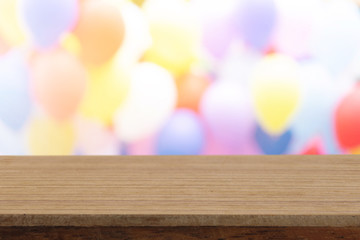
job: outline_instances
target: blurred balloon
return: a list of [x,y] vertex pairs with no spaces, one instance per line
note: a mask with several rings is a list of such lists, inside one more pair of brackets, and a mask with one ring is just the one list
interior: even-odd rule
[[171,75],[164,69],[152,63],[148,63],[144,62],[137,65],[133,70],[131,80],[129,93],[123,105],[116,114],[115,121],[115,130],[122,141],[129,142],[137,141],[154,133],[162,126],[175,107],[177,95],[175,84]]
[[[355,57],[354,57],[352,62],[347,69],[347,70],[346,74],[345,74],[340,77],[344,77],[342,78],[347,79],[347,82],[345,79],[345,82],[350,83],[350,86],[352,86],[360,76],[360,47],[359,47],[356,52]],[[342,83],[344,82],[344,80],[340,78],[338,81]]]
[[240,155],[249,154],[327,154],[360,153],[360,109],[360,84],[356,83],[360,75],[360,11],[352,0],[228,0],[224,1],[188,0],[0,0],[0,154],[81,154],[104,155],[205,154]]
[[10,50],[12,48],[8,45],[9,44],[5,42],[4,39],[1,38],[1,35],[0,37],[0,56],[4,55],[4,54]]
[[116,57],[119,59],[120,63],[124,68],[131,67],[136,63],[137,63],[147,49],[151,46],[152,40],[150,33],[150,27],[145,15],[143,11],[137,6],[130,2],[126,2],[122,7],[121,10],[124,21],[126,32],[123,42],[118,52]]
[[0,0],[0,36],[5,40],[8,45],[14,46],[19,45],[25,42],[25,33],[24,33],[19,21],[17,9],[19,1],[17,0]]
[[291,128],[295,139],[292,148],[294,152],[300,152],[310,140],[316,136],[321,136],[324,140],[324,144],[327,152],[335,154],[338,150],[336,146],[336,141],[333,126],[333,111],[340,97],[339,90],[332,80],[330,73],[321,65],[315,61],[305,61],[300,66],[301,72],[300,76],[303,92],[302,100],[297,113],[294,118]]
[[177,107],[182,108],[187,108],[191,109],[195,111],[198,111],[200,101],[205,91],[210,84],[210,81],[207,76],[203,76],[194,74],[189,74],[182,79],[177,83],[178,89],[178,98]]
[[29,149],[29,153],[33,155],[68,155],[74,153],[75,135],[74,129],[72,124],[68,122],[57,122],[46,118],[40,117],[32,119],[28,127],[27,138],[27,144]]
[[168,121],[160,131],[157,141],[157,154],[162,155],[196,155],[200,154],[203,147],[205,139],[204,132],[201,122],[198,116],[192,111],[184,109],[180,109],[173,113],[173,114]]
[[85,70],[79,61],[73,56],[62,50],[58,49],[41,53],[34,57],[32,64],[32,76],[33,90],[36,100],[51,117],[61,120],[71,117],[76,112],[85,92],[86,87],[87,75]]
[[92,68],[90,71],[90,81],[84,97],[80,107],[81,113],[86,117],[97,120],[106,125],[111,125],[116,111],[123,103],[128,93],[130,77],[127,69],[125,70],[119,63],[116,58],[114,60],[100,67]]
[[277,22],[277,11],[275,3],[273,0],[245,0],[243,1],[239,1],[239,5],[235,11],[234,18],[234,25],[240,36],[244,41],[252,47],[262,52],[268,45],[272,36],[275,26]]
[[80,43],[78,39],[74,34],[70,33],[64,36],[61,41],[61,47],[67,51],[75,56],[80,56],[81,51],[81,47]]
[[0,155],[22,155],[27,154],[25,150],[25,142],[23,138],[23,133],[21,132],[17,132],[13,131],[6,126],[5,125],[1,120],[0,122]]
[[87,0],[82,5],[79,21],[75,30],[75,34],[78,38],[82,47],[81,52],[81,56],[86,64],[95,65],[100,65],[110,60],[115,54],[120,47],[123,41],[125,32],[124,21],[119,7],[115,1],[105,0]]
[[231,82],[219,81],[212,84],[207,90],[202,99],[200,107],[200,111],[212,133],[217,140],[221,142],[230,149],[240,149],[246,145],[252,138],[255,125],[254,115],[249,97],[244,90],[237,84]]
[[279,15],[278,16],[278,23],[274,33],[274,48],[280,53],[289,55],[296,58],[301,58],[309,56],[311,55],[310,43],[311,37],[314,31],[314,23],[322,12],[323,8],[322,0],[275,0]]
[[205,48],[216,58],[221,59],[225,57],[228,51],[229,47],[233,41],[235,37],[234,29],[232,28],[230,19],[223,19],[214,19],[210,21],[204,26],[203,35],[203,43]]
[[228,155],[232,154],[230,149],[222,144],[209,130],[207,130],[205,136],[206,134],[206,139],[205,144],[201,153],[203,155]]
[[325,150],[323,146],[322,142],[320,138],[315,138],[312,140],[307,144],[302,152],[299,153],[302,155],[320,155],[325,153]]
[[235,44],[230,47],[228,55],[224,59],[219,66],[217,74],[218,78],[222,81],[232,81],[237,83],[241,83],[246,89],[249,89],[251,82],[251,75],[256,64],[261,60],[263,56],[258,52],[251,49],[247,48],[242,44]]
[[360,153],[360,147],[355,148],[351,149],[349,151],[350,154],[354,154],[359,155]]
[[217,1],[200,0],[196,0],[191,2],[200,21],[202,26],[202,43],[205,49],[214,57],[220,60],[224,58],[227,54],[230,46],[236,38],[236,32],[232,25],[232,16],[233,9],[237,4],[237,0]]
[[40,0],[20,0],[20,12],[24,25],[29,33],[36,46],[44,48],[49,47],[57,43],[62,35],[73,28],[78,17],[78,0],[52,0],[48,1]]
[[278,135],[282,133],[289,125],[298,107],[300,98],[301,91],[299,81],[299,72],[298,65],[290,58],[283,55],[273,54],[263,58],[254,69],[254,72],[252,76],[253,85],[252,89],[256,114],[260,124],[268,134]]
[[206,155],[255,155],[262,154],[255,140],[254,135],[255,133],[253,132],[249,139],[245,142],[238,148],[234,147],[232,148],[228,146],[226,146],[209,131],[206,131],[206,139],[204,148],[201,154]]
[[29,70],[25,60],[25,56],[21,52],[13,50],[1,58],[0,59],[0,119],[9,127],[14,130],[19,130],[24,125],[27,120],[31,110],[31,99],[29,93]]
[[156,149],[155,144],[156,146],[157,133],[154,134],[149,136],[148,136],[137,141],[131,143],[127,145],[128,155],[156,155]]
[[349,150],[360,147],[360,123],[359,125],[360,119],[360,84],[358,83],[341,101],[337,107],[335,113],[335,126],[337,139],[341,147],[346,150]]
[[153,41],[152,45],[146,52],[144,56],[145,61],[153,62],[165,68],[176,76],[179,76],[187,72],[196,60],[197,56],[197,49],[200,39],[198,25],[192,15],[187,2],[180,0],[173,0],[171,1],[147,1],[144,5],[145,11],[149,19],[150,27],[150,31]]
[[292,133],[289,129],[280,135],[276,136],[274,135],[270,135],[263,130],[260,126],[257,126],[255,133],[255,137],[258,144],[264,154],[272,155],[283,154],[287,153],[288,148],[292,140]]
[[99,122],[88,119],[82,118],[78,118],[75,125],[76,129],[76,148],[84,155],[118,155],[120,152],[120,144],[117,140],[114,134],[105,126]]
[[132,2],[140,7],[144,4],[145,0],[131,0]]
[[349,64],[356,54],[356,49],[359,49],[360,35],[360,16],[358,7],[352,0],[334,0],[330,1],[327,1],[325,5],[322,9],[324,16],[321,17],[321,21],[316,25],[312,42],[312,49],[314,57],[324,64],[335,75],[341,74]]

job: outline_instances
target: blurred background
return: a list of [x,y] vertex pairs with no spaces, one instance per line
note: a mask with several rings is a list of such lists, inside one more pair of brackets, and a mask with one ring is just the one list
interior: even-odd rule
[[0,0],[0,155],[185,155],[272,154],[360,154],[360,11],[358,2],[350,0],[109,0]]

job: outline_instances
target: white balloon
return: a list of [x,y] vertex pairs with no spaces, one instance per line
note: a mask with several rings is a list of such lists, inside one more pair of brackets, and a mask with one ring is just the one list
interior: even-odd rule
[[250,87],[250,77],[256,64],[260,61],[262,56],[257,52],[240,45],[233,44],[229,49],[229,51],[223,62],[219,67],[219,75],[218,79],[222,81],[231,81],[235,82],[240,83],[246,88]]
[[358,7],[352,0],[332,0],[326,2],[323,12],[324,14],[318,24],[316,25],[312,42],[312,49],[314,57],[330,70],[336,76],[343,73],[353,60],[359,47],[360,37],[360,15]]
[[212,0],[193,0],[189,3],[191,3],[192,7],[202,21],[208,21],[209,19],[226,17],[233,12],[233,9],[239,5],[239,0],[228,0],[224,1]]
[[336,82],[333,81],[330,73],[321,65],[315,61],[307,61],[300,64],[301,72],[300,76],[303,89],[303,95],[302,102],[292,124],[292,130],[295,141],[293,141],[292,152],[297,153],[301,152],[306,145],[310,140],[320,136],[323,140],[325,147],[327,153],[339,153],[339,150],[336,145],[333,127],[333,116],[335,107],[341,98],[341,90]]
[[147,17],[151,22],[154,21],[170,20],[172,21],[176,20],[183,21],[189,21],[194,20],[194,12],[192,11],[190,3],[182,0],[146,0],[143,6],[144,11]]
[[124,20],[125,28],[126,33],[122,45],[117,54],[116,62],[117,60],[121,66],[130,67],[134,65],[141,57],[144,52],[151,46],[152,41],[150,32],[150,28],[145,15],[140,8],[131,2],[127,2],[121,7],[122,16]]
[[123,105],[116,114],[114,122],[115,122],[115,130],[120,139],[125,142],[131,142],[139,140],[152,134],[159,130],[174,109],[176,104],[177,94],[175,83],[173,78],[169,72],[163,68],[153,63],[141,63],[134,67],[131,79],[129,94]]
[[274,46],[278,52],[300,58],[309,56],[310,52],[310,42],[314,29],[314,24],[320,16],[323,10],[323,4],[322,0],[275,0],[278,10],[278,23],[273,38]]

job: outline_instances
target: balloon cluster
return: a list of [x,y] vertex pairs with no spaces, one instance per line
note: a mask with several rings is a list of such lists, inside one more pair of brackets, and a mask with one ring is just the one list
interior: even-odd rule
[[360,10],[354,0],[230,0],[224,1],[188,0],[0,0],[0,154],[96,154],[147,154],[179,155],[212,154],[321,154],[360,153],[360,85],[357,81],[360,76]]

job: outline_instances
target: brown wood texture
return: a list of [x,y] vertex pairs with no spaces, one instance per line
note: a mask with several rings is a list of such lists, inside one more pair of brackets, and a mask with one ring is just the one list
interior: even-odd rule
[[6,156],[0,157],[0,226],[162,226],[297,226],[360,227],[360,156],[284,156],[150,156],[146,157],[102,156],[41,157],[37,156],[25,157],[14,157]]
[[306,240],[338,239],[355,240],[360,238],[360,228],[354,228],[350,227],[346,228],[314,227],[218,227],[93,227],[89,228],[79,227],[0,227],[0,240],[28,240],[32,239],[41,240],[49,239],[66,240],[117,240],[121,239],[132,240],[168,240],[172,239],[179,240],[194,240],[198,239],[219,240],[252,239],[250,240],[269,240],[273,239],[281,240],[285,239]]

